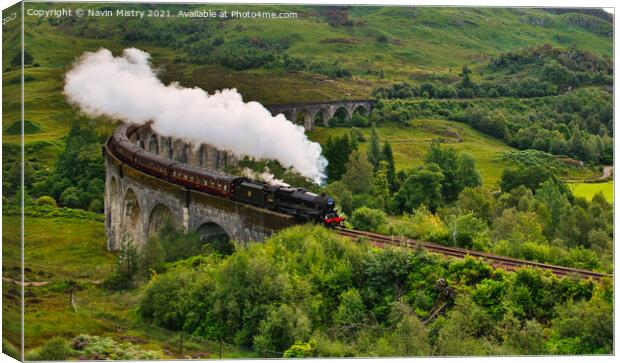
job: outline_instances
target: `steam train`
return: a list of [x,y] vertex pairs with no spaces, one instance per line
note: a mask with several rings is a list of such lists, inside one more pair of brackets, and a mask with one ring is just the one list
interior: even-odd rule
[[185,187],[189,189],[196,190],[220,197],[293,216],[297,222],[302,223],[312,221],[330,227],[335,227],[340,225],[344,219],[336,213],[334,200],[324,193],[320,195],[308,192],[304,189],[266,183],[199,167],[178,162],[144,150],[131,142],[127,137],[137,130],[136,126],[123,125],[118,127],[108,141],[107,146],[111,153],[121,160],[143,172]]

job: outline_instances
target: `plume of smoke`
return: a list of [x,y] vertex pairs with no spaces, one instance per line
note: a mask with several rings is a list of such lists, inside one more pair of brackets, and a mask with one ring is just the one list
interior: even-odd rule
[[272,185],[277,185],[285,187],[290,187],[290,184],[285,183],[283,180],[275,178],[275,175],[271,173],[268,168],[261,172],[256,172],[248,168],[244,168],[241,172],[243,176],[253,179],[262,181]]
[[274,159],[318,183],[324,179],[324,172],[327,162],[321,154],[321,145],[308,140],[303,128],[289,121],[281,114],[274,116],[258,102],[244,102],[241,95],[234,89],[226,89],[210,94],[199,88],[185,88],[176,83],[164,85],[149,64],[150,54],[135,48],[124,49],[122,56],[116,57],[107,49],[84,53],[65,76],[64,92],[69,101],[79,106],[82,111],[91,116],[106,116],[136,124],[142,124],[152,121],[152,128],[161,135],[183,139],[193,144],[208,143],[219,149],[231,151],[240,156],[246,155],[258,159]]

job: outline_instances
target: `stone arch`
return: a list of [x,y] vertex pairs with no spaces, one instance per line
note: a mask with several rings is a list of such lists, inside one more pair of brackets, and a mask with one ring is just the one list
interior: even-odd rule
[[164,204],[159,203],[152,209],[149,215],[147,234],[148,238],[157,235],[162,228],[170,221],[176,228],[177,224],[171,211],[169,207]]
[[180,151],[179,157],[179,161],[183,163],[188,163],[189,157],[189,145],[185,144],[184,144]]
[[333,122],[337,124],[346,124],[350,123],[351,120],[349,110],[344,106],[340,106],[335,109],[335,110],[330,121],[329,120],[330,124]]
[[213,222],[205,222],[196,229],[196,233],[199,237],[203,245],[209,245],[212,249],[225,255],[231,254],[234,250],[234,245],[228,232],[218,224]]
[[152,134],[149,140],[148,147],[148,151],[155,154],[159,154],[159,142],[156,134]]
[[215,161],[215,168],[218,169],[224,168],[227,164],[228,158],[227,152],[216,149],[215,154],[216,154]]
[[302,125],[307,129],[309,128],[306,126],[312,122],[312,115],[309,110],[303,109],[298,112],[297,112],[295,120],[294,119],[295,124]]
[[370,111],[367,106],[362,104],[358,104],[353,106],[353,111],[350,113],[353,115],[358,112],[365,116],[369,116]]
[[126,233],[126,237],[130,238],[134,242],[132,243],[137,243],[140,239],[140,206],[136,195],[132,188],[128,188],[123,199],[123,221],[124,229],[123,229]]
[[318,110],[315,114],[314,119],[314,124],[326,126],[328,126],[328,122],[330,117],[328,109],[323,107]]
[[208,147],[204,144],[202,144],[199,149],[198,152],[197,163],[198,161],[198,166],[205,168],[209,167],[208,166],[208,155],[209,157],[208,151]]
[[183,163],[187,163],[189,159],[190,148],[189,145],[182,140],[176,140],[173,144],[173,155],[172,159]]
[[288,120],[292,122],[294,121],[293,118],[295,115],[293,111],[289,110],[284,110],[286,111],[282,111],[282,113],[285,117]]
[[172,139],[169,137],[165,138],[163,138],[162,147],[162,155],[170,159],[173,159],[174,153],[173,147],[172,144]]

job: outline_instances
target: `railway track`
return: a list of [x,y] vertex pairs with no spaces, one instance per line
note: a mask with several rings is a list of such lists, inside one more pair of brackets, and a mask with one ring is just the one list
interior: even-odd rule
[[614,277],[612,275],[574,268],[553,265],[513,258],[495,255],[483,252],[465,249],[456,247],[452,247],[395,236],[390,236],[369,232],[337,228],[336,231],[341,235],[356,240],[361,238],[366,239],[372,244],[379,247],[383,247],[387,245],[398,246],[409,248],[420,248],[446,256],[459,258],[463,258],[469,256],[481,258],[495,268],[502,268],[506,270],[513,271],[523,267],[528,267],[537,268],[550,271],[558,276],[574,276],[580,278],[591,278],[596,280],[606,277]]

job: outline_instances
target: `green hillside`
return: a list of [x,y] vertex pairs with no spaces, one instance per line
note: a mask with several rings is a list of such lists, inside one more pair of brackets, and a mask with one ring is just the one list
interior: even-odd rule
[[[612,352],[613,334],[594,334],[600,325],[611,326],[611,286],[554,278],[527,269],[517,274],[491,271],[489,266],[473,260],[447,261],[423,254],[378,250],[343,240],[322,227],[296,227],[251,250],[238,249],[228,258],[204,248],[199,256],[167,259],[154,269],[129,278],[131,288],[118,287],[122,259],[106,249],[103,221],[104,169],[101,145],[115,127],[108,119],[88,117],[66,101],[63,91],[65,74],[81,54],[104,47],[116,54],[131,46],[149,52],[162,81],[212,91],[235,87],[245,98],[266,104],[376,98],[372,115],[330,120],[330,126],[307,131],[309,138],[322,144],[327,158],[327,139],[357,133],[360,155],[349,150],[340,166],[357,155],[357,164],[345,185],[344,173],[308,190],[329,193],[354,227],[548,263],[613,272],[613,182],[591,184],[579,182],[599,178],[603,165],[613,164],[613,22],[600,10],[427,7],[337,7],[273,5],[269,6],[27,3],[26,9],[58,9],[168,11],[171,17],[25,17],[25,139],[26,281],[33,282],[26,290],[26,358],[50,360],[45,351],[60,339],[63,345],[80,334],[100,335],[107,354],[67,355],[69,359],[147,359],[151,351],[164,358],[216,358],[223,346],[223,358],[282,356],[284,350],[301,354],[319,341],[315,356],[400,356],[412,351],[390,350],[399,337],[391,332],[432,337],[417,354],[461,355],[477,352],[481,355],[596,354]],[[3,213],[5,273],[5,322],[18,320],[19,241],[21,196],[21,75],[18,31],[3,33]],[[149,304],[147,293],[158,295],[152,274],[175,288],[153,306],[166,310],[183,285],[176,280],[195,274],[233,292],[258,308],[229,318],[250,328],[236,336],[213,322],[217,315],[201,315],[214,307],[193,293],[212,291],[202,285],[183,299],[184,313],[162,315],[194,316],[201,329],[185,324],[167,326],[136,307]],[[228,261],[250,261],[258,267],[273,268],[269,257],[281,238],[287,248],[303,247],[299,256],[304,265],[289,262],[299,253],[290,249],[274,277],[288,285],[287,276],[315,275],[310,285],[293,281],[277,305],[247,298],[243,289],[261,287],[265,276],[250,274],[255,283],[228,284],[223,277],[238,278],[241,274],[224,272]],[[296,19],[213,19],[176,17],[178,10],[295,12]],[[268,313],[273,317],[306,319],[294,327],[312,323],[314,329],[276,347],[267,347],[269,331],[278,336],[281,329],[262,320]],[[449,302],[446,317],[422,324],[437,300],[436,280],[446,277],[458,291],[460,300]],[[361,309],[365,326],[345,338],[332,336],[332,323],[345,324],[349,309]],[[393,152],[393,169],[383,148],[372,166],[367,160],[375,124],[379,142]],[[13,325],[4,331],[3,350],[16,348],[22,336]],[[569,319],[594,321],[577,332],[563,328]],[[219,315],[242,305],[225,297]],[[500,185],[506,169],[522,184]],[[535,347],[521,338],[532,334],[538,340]],[[483,313],[488,324],[473,327]],[[581,338],[593,336],[592,341],[578,347]],[[574,197],[569,191],[562,181],[571,180]],[[391,318],[403,315],[408,320],[402,324]],[[205,310],[193,315],[199,300]],[[426,157],[432,143],[435,158]],[[215,275],[203,273],[208,264]],[[189,238],[179,233],[176,242]]]
[[[76,111],[63,100],[62,89],[64,73],[75,58],[84,52],[105,47],[117,52],[128,46],[138,47],[151,53],[163,79],[212,91],[226,87],[235,87],[248,99],[268,103],[315,101],[370,97],[374,88],[398,82],[418,83],[428,81],[450,83],[458,81],[461,66],[467,64],[484,72],[490,59],[503,52],[547,44],[557,47],[574,47],[605,57],[611,57],[612,49],[611,24],[591,14],[577,13],[554,14],[540,9],[372,7],[337,8],[336,7],[262,6],[260,10],[297,11],[298,19],[232,19],[221,22],[206,22],[202,19],[185,19],[80,18],[42,19],[26,16],[26,50],[32,57],[25,71],[26,118],[40,126],[40,131],[26,135],[26,142],[61,138],[65,134]],[[257,52],[277,56],[276,62],[261,64],[240,70],[222,65],[224,55],[232,49],[247,49],[248,53]],[[3,84],[5,95],[19,94],[19,71],[10,65],[15,52],[4,51],[4,71]],[[3,130],[19,119],[19,104],[4,103]],[[149,8],[149,5],[117,5],[79,4],[86,9]],[[295,70],[296,66],[281,66],[282,56],[295,60],[303,59],[309,65],[306,70]],[[74,9],[78,5],[42,4],[28,4],[32,8],[66,7]],[[349,77],[329,77],[334,68],[351,72]],[[189,9],[234,9],[225,6],[195,5]],[[3,142],[19,143],[19,136],[4,133]],[[164,7],[175,13],[180,6],[169,5]],[[481,74],[473,71],[473,79],[481,78]],[[6,44],[15,43],[15,37],[11,37]]]

